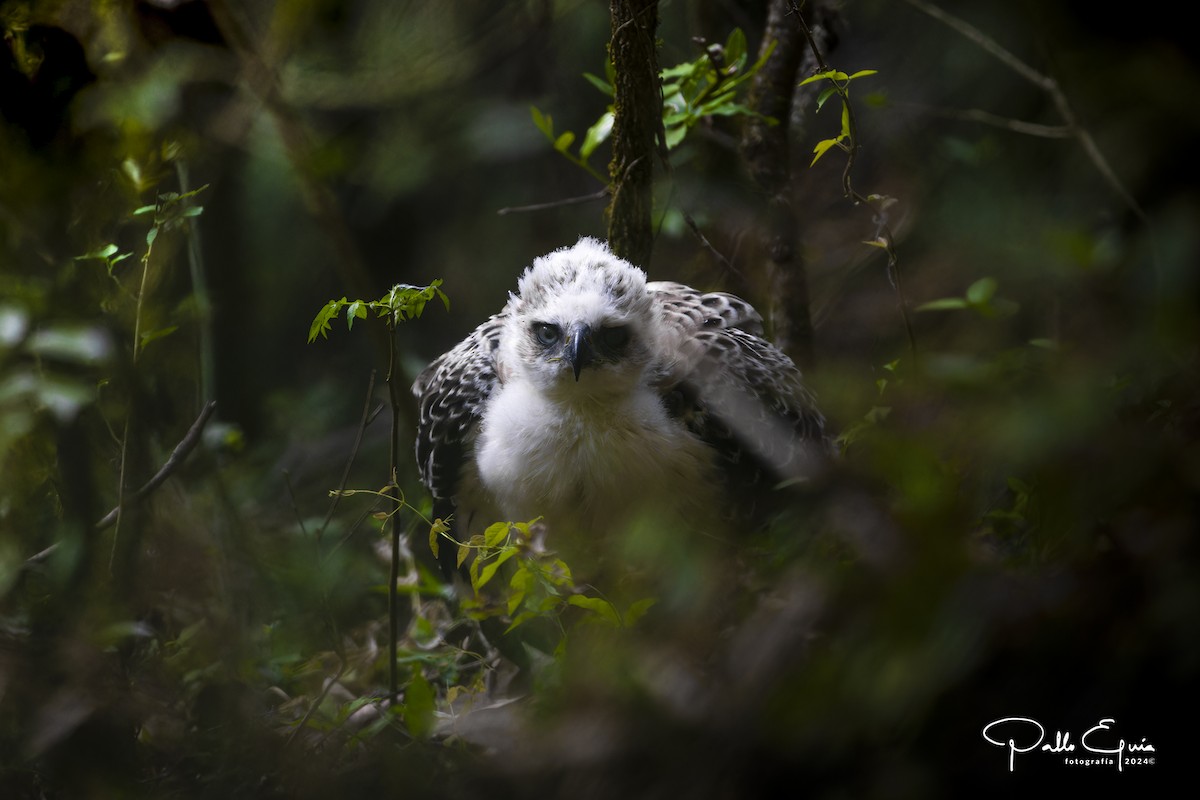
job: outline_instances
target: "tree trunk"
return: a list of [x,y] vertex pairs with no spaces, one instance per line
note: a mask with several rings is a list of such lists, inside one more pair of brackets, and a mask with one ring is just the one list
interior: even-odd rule
[[[744,129],[741,145],[743,163],[761,195],[763,206],[758,249],[771,290],[767,315],[776,343],[792,355],[801,366],[809,366],[813,359],[813,331],[806,265],[799,253],[799,222],[793,208],[791,159],[789,146],[795,89],[802,66],[810,67],[816,60],[793,14],[795,3],[791,0],[770,0],[760,55],[774,44],[772,56],[752,81],[748,105],[758,113],[776,120],[778,124],[770,125],[763,118],[751,117]],[[806,3],[803,10],[812,27],[823,31],[817,46],[824,46],[833,40],[829,32],[833,12],[824,1]]]
[[609,49],[615,73],[614,121],[612,135],[613,153],[609,168],[612,199],[607,210],[609,243],[615,254],[638,266],[647,267],[653,248],[652,207],[653,163],[656,150],[656,137],[661,127],[662,102],[655,45],[658,18],[657,0],[610,0],[612,34]]

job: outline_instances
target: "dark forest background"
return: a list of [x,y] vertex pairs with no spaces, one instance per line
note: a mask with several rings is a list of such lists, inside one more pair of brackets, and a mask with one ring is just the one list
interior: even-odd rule
[[[0,797],[538,796],[755,797],[783,784],[787,797],[952,797],[1100,787],[1146,797],[1200,746],[1189,712],[1200,662],[1196,526],[1200,513],[1199,206],[1194,150],[1200,131],[1200,73],[1180,11],[1110,12],[1076,1],[946,3],[882,0],[801,5],[830,69],[878,72],[851,81],[854,192],[895,199],[856,203],[843,189],[848,154],[834,147],[810,168],[814,146],[840,132],[838,96],[816,110],[819,85],[780,98],[787,122],[765,163],[745,145],[758,117],[735,113],[701,118],[655,170],[651,278],[737,292],[763,310],[772,333],[803,367],[842,455],[769,526],[732,550],[650,544],[621,552],[654,575],[658,604],[637,624],[613,625],[593,602],[607,587],[568,586],[547,595],[532,624],[506,636],[485,609],[451,604],[427,551],[429,507],[409,453],[415,414],[406,389],[421,367],[499,309],[532,258],[607,229],[605,188],[611,140],[582,169],[553,148],[530,107],[581,139],[613,101],[583,75],[604,77],[611,8],[599,0],[417,1],[2,0],[0,63]],[[390,538],[378,495],[329,496],[335,488],[377,491],[389,484],[388,331],[371,318],[308,343],[312,318],[331,298],[377,300],[395,284],[438,280],[451,301],[399,325],[393,342],[406,551],[398,665],[388,655]],[[694,61],[741,29],[753,64],[777,1],[672,0],[658,4],[658,67]],[[990,720],[1029,716],[1074,742],[1104,718],[1116,720],[1104,743],[1153,743],[1154,765],[1081,768],[1043,751],[1008,756],[980,734]],[[795,85],[814,69],[793,14],[772,17],[805,54]]]

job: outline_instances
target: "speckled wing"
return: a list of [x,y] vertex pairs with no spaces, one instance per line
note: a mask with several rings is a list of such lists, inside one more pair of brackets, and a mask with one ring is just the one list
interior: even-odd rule
[[683,284],[672,282],[649,282],[647,288],[663,306],[668,322],[683,330],[719,329],[736,328],[760,337],[764,334],[762,317],[748,302],[731,294],[716,292],[704,293]]
[[810,478],[828,447],[824,431],[824,421],[803,381],[800,371],[786,355],[763,338],[762,318],[748,302],[727,293],[703,293],[679,283],[650,283],[649,288],[662,303],[668,323],[677,331],[676,351],[664,365],[664,372],[658,380],[669,410],[719,453],[718,463],[734,486],[760,483],[763,473],[776,482]]
[[445,503],[455,496],[462,467],[477,434],[484,405],[498,381],[495,357],[505,316],[499,313],[477,327],[466,339],[428,365],[415,380],[412,390],[417,399],[419,412],[416,440],[416,456],[422,480],[437,502]]

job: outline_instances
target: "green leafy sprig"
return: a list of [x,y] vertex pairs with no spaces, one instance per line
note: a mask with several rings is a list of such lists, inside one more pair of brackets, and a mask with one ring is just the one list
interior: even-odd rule
[[355,319],[366,319],[371,312],[378,318],[387,318],[389,326],[393,328],[400,322],[420,317],[427,303],[436,296],[449,311],[449,299],[440,288],[443,280],[435,279],[431,284],[421,287],[408,284],[396,284],[382,297],[377,300],[350,300],[345,297],[327,302],[317,314],[310,327],[308,338],[310,344],[319,337],[326,339],[334,321],[344,309],[348,331],[352,329]]

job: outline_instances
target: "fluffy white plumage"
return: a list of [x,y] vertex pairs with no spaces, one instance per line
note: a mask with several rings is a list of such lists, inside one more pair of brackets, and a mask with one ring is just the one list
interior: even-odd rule
[[812,456],[824,448],[823,421],[791,360],[762,338],[761,318],[747,302],[724,293],[703,293],[677,283],[648,282],[643,271],[614,256],[603,242],[586,238],[534,261],[503,309],[425,369],[412,387],[421,408],[416,452],[424,481],[446,514],[452,504],[460,539],[497,520],[523,521],[542,515],[552,531],[594,537],[646,513],[662,514],[693,527],[706,527],[726,504],[753,485],[800,477],[812,468]]

